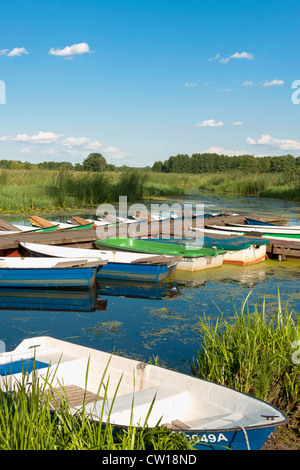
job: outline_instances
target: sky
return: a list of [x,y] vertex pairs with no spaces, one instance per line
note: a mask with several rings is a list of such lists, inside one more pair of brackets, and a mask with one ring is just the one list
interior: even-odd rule
[[34,163],[46,161],[69,161],[73,164],[82,162],[91,152],[100,152],[110,164],[144,167],[178,154],[213,152],[230,155],[300,155],[300,121],[299,0],[146,0],[51,0],[47,2],[34,0],[12,0],[1,4],[0,15],[0,159],[27,161]]

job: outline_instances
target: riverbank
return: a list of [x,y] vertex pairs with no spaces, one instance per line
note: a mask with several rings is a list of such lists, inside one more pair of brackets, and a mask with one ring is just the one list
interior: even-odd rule
[[148,199],[161,199],[184,196],[194,191],[209,191],[215,194],[222,194],[240,196],[250,196],[300,202],[300,180],[299,175],[281,173],[259,174],[246,174],[240,171],[231,171],[226,173],[204,174],[191,174],[157,173],[150,171],[133,170],[104,172],[103,173],[63,170],[41,170],[36,168],[29,170],[3,170],[0,174],[0,214],[5,215],[38,212],[52,212],[60,210],[72,210],[86,208],[93,208],[102,203],[117,203],[120,195],[127,196],[128,202],[142,201]]

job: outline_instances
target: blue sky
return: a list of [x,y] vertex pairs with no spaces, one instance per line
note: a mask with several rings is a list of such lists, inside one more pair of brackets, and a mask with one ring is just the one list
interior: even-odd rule
[[90,152],[101,152],[109,162],[116,165],[145,166],[181,153],[190,154],[210,151],[232,155],[246,153],[256,155],[300,155],[300,106],[292,102],[293,82],[300,79],[299,60],[299,1],[219,0],[78,0],[25,1],[12,0],[1,5],[0,20],[0,125],[0,158],[37,162],[48,160],[81,163]]

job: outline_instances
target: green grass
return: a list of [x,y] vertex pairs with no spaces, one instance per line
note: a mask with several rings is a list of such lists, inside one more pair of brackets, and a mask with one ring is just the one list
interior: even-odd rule
[[36,168],[31,170],[3,170],[0,174],[0,212],[21,212],[46,211],[87,207],[94,207],[103,203],[117,203],[120,196],[127,196],[129,202],[138,202],[144,199],[167,198],[185,195],[198,190],[239,195],[272,198],[295,201],[300,201],[300,186],[299,175],[277,173],[248,175],[240,171],[231,171],[226,173],[204,174],[185,174],[145,172],[141,170],[128,170],[120,172],[107,172],[101,173],[72,171],[63,169],[59,171],[40,170]]
[[[139,450],[192,450],[192,441],[188,441],[184,434],[175,433],[164,427],[158,425],[154,428],[147,428],[147,421],[141,428],[129,427],[123,430],[101,422],[93,421],[85,415],[85,403],[80,411],[72,414],[68,400],[63,388],[55,411],[50,411],[50,402],[54,395],[51,381],[47,380],[41,384],[40,377],[34,376],[29,389],[27,378],[24,374],[21,380],[17,385],[14,392],[0,391],[0,450]],[[44,384],[48,381],[47,388]]]
[[106,202],[118,202],[120,194],[127,197],[129,203],[143,198],[146,174],[138,171],[110,172],[103,173],[70,171],[66,170],[56,171],[35,170],[3,170],[0,176],[0,212],[22,212],[43,211],[96,206]]

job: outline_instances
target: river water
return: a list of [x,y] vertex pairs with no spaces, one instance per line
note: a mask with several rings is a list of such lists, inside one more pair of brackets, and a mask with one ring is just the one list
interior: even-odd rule
[[[265,299],[268,313],[276,313],[279,294],[282,307],[292,308],[297,316],[300,311],[300,262],[269,260],[255,265],[244,267],[225,265],[219,268],[193,273],[177,272],[171,281],[158,285],[116,285],[102,284],[97,286],[97,291],[83,292],[12,291],[4,290],[0,291],[0,340],[5,342],[6,350],[11,350],[26,337],[48,335],[79,344],[145,361],[151,360],[155,357],[167,366],[188,373],[190,360],[197,354],[201,344],[201,334],[198,321],[200,317],[206,316],[214,320],[222,315],[228,319],[234,316],[235,308],[239,311],[246,297],[250,293],[248,304],[251,312],[256,304],[261,305]],[[188,197],[164,202],[170,204],[175,203],[203,204],[205,212],[215,212],[225,210],[288,216],[291,224],[300,225],[300,204],[275,200],[251,198],[222,197],[211,194],[192,194]],[[25,217],[10,216],[6,218],[13,223],[28,223]],[[58,214],[46,217],[50,220],[66,221],[67,214]],[[81,212],[80,216],[94,218],[96,214]]]

